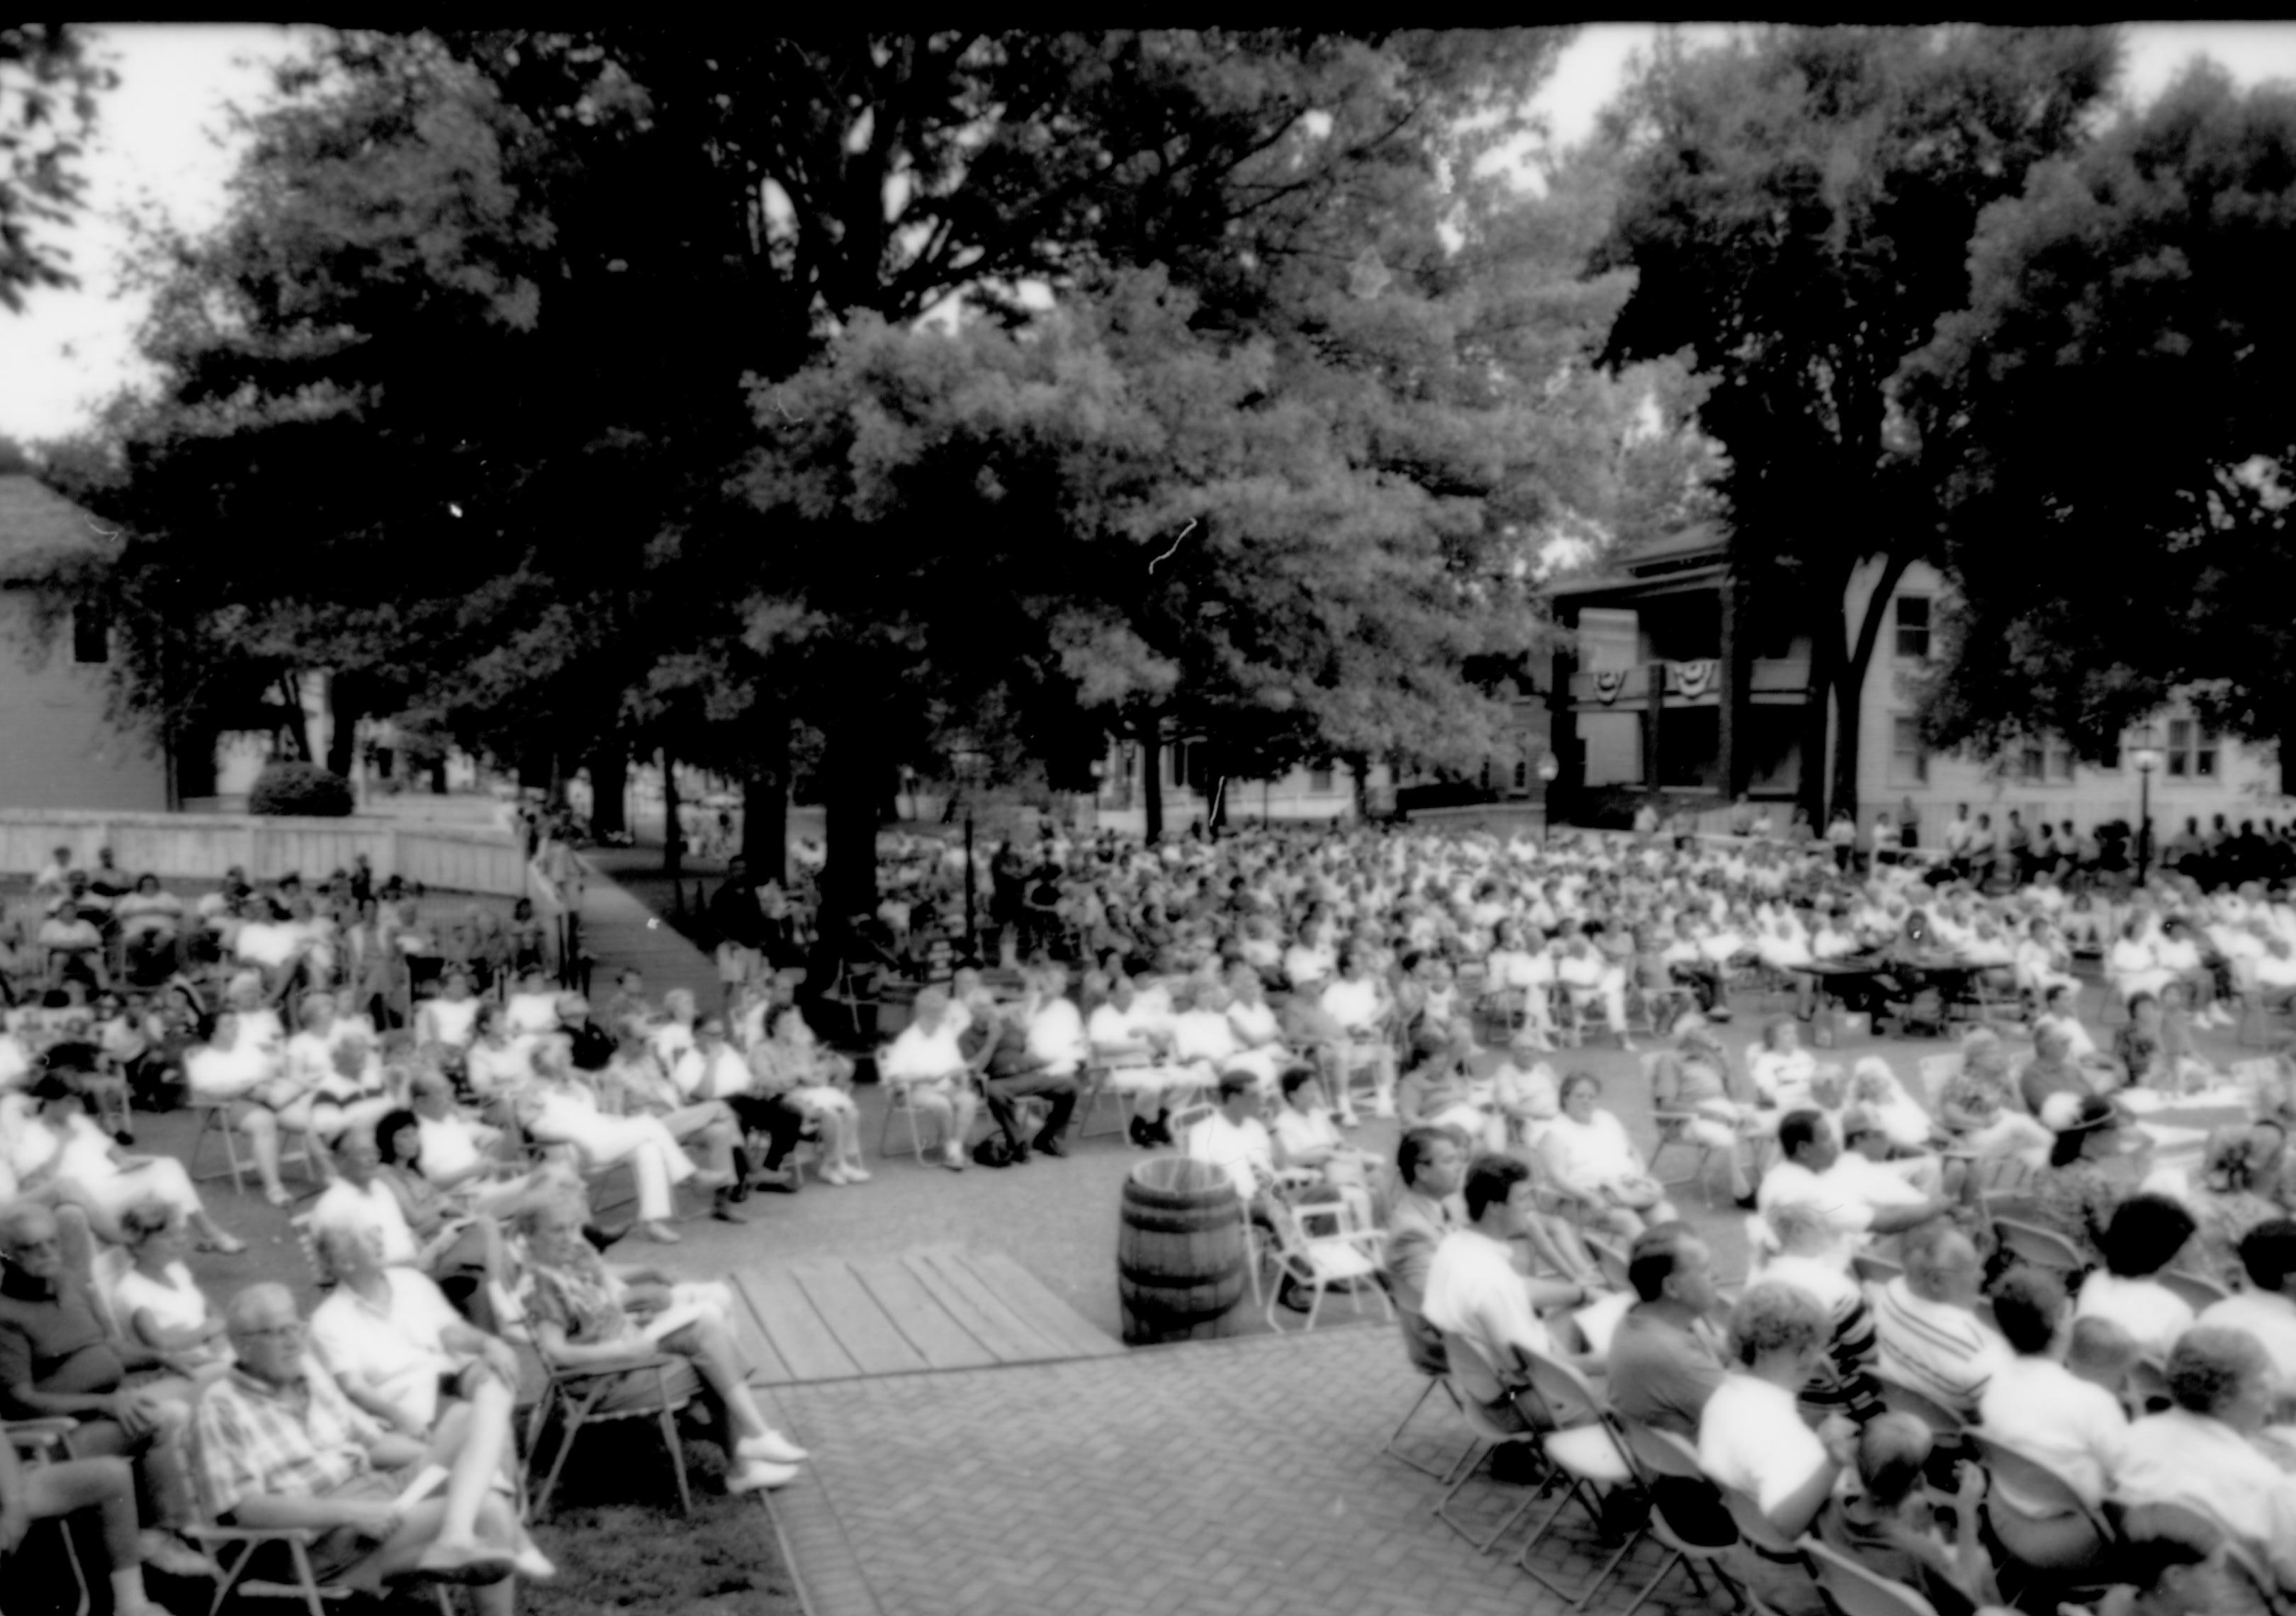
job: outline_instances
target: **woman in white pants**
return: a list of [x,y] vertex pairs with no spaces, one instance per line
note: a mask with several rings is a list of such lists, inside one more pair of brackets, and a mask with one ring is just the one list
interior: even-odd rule
[[680,1238],[667,1222],[674,1210],[673,1187],[690,1179],[714,1190],[731,1183],[731,1172],[705,1172],[696,1167],[660,1118],[649,1115],[615,1116],[605,1112],[593,1090],[572,1072],[563,1049],[552,1045],[536,1053],[536,1083],[518,1098],[519,1119],[533,1139],[575,1147],[593,1171],[627,1161],[632,1167],[638,1190],[638,1232],[659,1243],[676,1243]]
[[17,1133],[10,1163],[23,1190],[35,1192],[44,1185],[53,1185],[53,1200],[82,1208],[98,1235],[116,1243],[126,1240],[121,1215],[139,1202],[157,1199],[176,1211],[193,1231],[202,1250],[229,1254],[243,1250],[243,1243],[214,1223],[182,1161],[171,1157],[127,1155],[95,1124],[82,1096],[62,1076],[44,1077],[30,1092],[38,1111]]
[[242,1033],[242,1015],[228,1008],[217,1014],[207,1045],[191,1049],[184,1062],[187,1085],[193,1102],[225,1106],[227,1124],[248,1138],[267,1202],[283,1208],[291,1201],[280,1178],[280,1134],[283,1128],[300,1128],[308,1138],[314,1093],[283,1073],[281,1057]]

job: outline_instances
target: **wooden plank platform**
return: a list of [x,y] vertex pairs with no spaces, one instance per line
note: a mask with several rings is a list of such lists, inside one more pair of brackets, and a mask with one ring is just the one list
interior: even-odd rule
[[756,1384],[767,1386],[1119,1355],[1123,1345],[1088,1323],[1005,1253],[948,1244],[871,1258],[811,1260],[742,1269],[729,1276],[750,1314],[741,1332]]

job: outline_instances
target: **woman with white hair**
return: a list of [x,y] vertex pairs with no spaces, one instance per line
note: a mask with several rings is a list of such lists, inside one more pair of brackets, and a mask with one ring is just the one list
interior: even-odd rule
[[638,1190],[638,1233],[660,1243],[676,1243],[681,1237],[668,1224],[674,1211],[674,1186],[689,1180],[722,1194],[734,1181],[731,1170],[698,1169],[658,1116],[611,1116],[602,1107],[596,1092],[575,1075],[563,1044],[554,1039],[537,1051],[534,1082],[516,1097],[519,1118],[531,1137],[545,1144],[562,1144],[576,1148],[594,1169],[627,1162],[632,1167]]
[[1948,1081],[1939,1097],[1939,1123],[1980,1161],[2049,1145],[2051,1131],[2020,1108],[2021,1099],[2011,1077],[2006,1051],[1997,1034],[1980,1029],[1964,1040],[1961,1070]]
[[97,1126],[84,1098],[62,1075],[43,1077],[29,1092],[35,1110],[15,1133],[7,1165],[15,1175],[20,1194],[48,1190],[50,1201],[80,1207],[99,1236],[117,1243],[124,1239],[122,1215],[137,1203],[153,1198],[175,1209],[193,1229],[203,1250],[233,1255],[244,1250],[244,1243],[214,1222],[183,1163],[173,1157],[129,1155]]
[[1753,1191],[1751,1159],[1759,1153],[1759,1139],[1775,1132],[1777,1111],[1763,1112],[1732,1093],[1733,1077],[1729,1054],[1703,1016],[1690,1011],[1678,1019],[1674,1030],[1675,1047],[1652,1057],[1650,1068],[1653,1109],[1664,1112],[1688,1112],[1687,1119],[1674,1124],[1690,1142],[1722,1153],[1728,1165],[1733,1199],[1751,1206]]
[[2198,1325],[2183,1332],[2167,1355],[2166,1376],[2173,1407],[2134,1422],[2126,1436],[2114,1477],[2115,1493],[2125,1505],[2172,1503],[2196,1505],[2214,1514],[2251,1553],[2268,1562],[2283,1588],[2296,1587],[2296,1481],[2257,1445],[2275,1407],[2276,1383],[2267,1351],[2249,1332],[2220,1325]]
[[[906,1085],[906,1095],[920,1123],[930,1118],[939,1124],[943,1143],[942,1163],[955,1171],[966,1166],[966,1146],[980,1101],[972,1065],[957,1042],[967,1023],[959,1019],[946,990],[932,986],[918,993],[910,1021],[878,1058],[879,1075],[885,1083]],[[992,1046],[996,1029],[991,1025],[989,1034]]]
[[1881,1129],[1893,1149],[1922,1152],[1929,1147],[1935,1128],[1926,1111],[1906,1091],[1885,1058],[1870,1055],[1859,1058],[1853,1066],[1849,1096],[1852,1104],[1862,1108]]

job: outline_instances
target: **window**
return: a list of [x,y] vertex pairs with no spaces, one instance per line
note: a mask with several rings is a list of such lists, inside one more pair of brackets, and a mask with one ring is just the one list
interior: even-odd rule
[[72,614],[74,661],[84,664],[102,664],[109,660],[109,614],[98,604],[85,602],[74,607]]
[[1308,791],[1314,794],[1330,794],[1335,790],[1335,770],[1330,767],[1310,768],[1308,778]]
[[1512,770],[1512,789],[1517,792],[1523,792],[1529,790],[1529,767],[1527,758],[1518,757]]
[[2077,762],[2072,747],[2069,743],[2060,742],[2051,746],[2049,761],[2052,779],[2062,783],[2069,783],[2074,779]]
[[1928,755],[1922,743],[1917,719],[1902,716],[1892,718],[1891,780],[1896,784],[1925,784],[1928,781]]
[[2191,719],[2171,719],[2168,726],[2168,744],[2165,750],[2166,774],[2173,778],[2213,779],[2218,775],[2218,738]]
[[2046,765],[2046,748],[2039,741],[2028,741],[2021,746],[2016,777],[2027,782],[2038,782],[2045,779]]
[[1895,652],[1898,658],[1926,659],[1931,650],[1931,601],[1928,596],[1901,595],[1895,600]]

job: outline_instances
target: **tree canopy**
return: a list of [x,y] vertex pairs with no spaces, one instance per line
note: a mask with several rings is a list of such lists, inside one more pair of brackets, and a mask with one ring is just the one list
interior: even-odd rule
[[2202,67],[2077,156],[2039,167],[2019,196],[1988,211],[1971,253],[1972,297],[1909,368],[1907,391],[1924,472],[1935,479],[1948,518],[1945,560],[1956,586],[1926,721],[1935,742],[1997,747],[2021,734],[2058,734],[2094,760],[2111,757],[2125,730],[2185,689],[2204,718],[2247,739],[2280,743],[2284,774],[2296,759],[2296,693],[2286,676],[2296,644],[2285,603],[2296,595],[2296,553],[2288,520],[2296,424],[2285,391],[2296,349],[2296,94],[2282,86],[2239,93],[2218,69]]
[[[1663,43],[1611,115],[1610,133],[1627,148],[1619,217],[1599,265],[1633,267],[1637,283],[1612,332],[1608,355],[1616,361],[1685,353],[1708,385],[1699,421],[1729,455],[1719,488],[1730,509],[1734,563],[1756,620],[1814,625],[1812,726],[1804,744],[1803,788],[1812,807],[1855,807],[1860,695],[1885,604],[1907,563],[1936,549],[1936,518],[1893,449],[1894,377],[1966,297],[1966,248],[1982,209],[2021,191],[2032,166],[2074,150],[2114,70],[2117,46],[2107,29],[1767,28],[1705,51]],[[1849,622],[1844,597],[1857,567],[1879,562],[1882,583],[1862,622]],[[1835,766],[1829,794],[1823,773],[1827,699],[1833,705]]]
[[0,23],[0,304],[13,311],[21,309],[23,293],[33,287],[73,285],[66,252],[44,227],[64,224],[83,203],[86,181],[80,164],[99,111],[99,96],[116,83],[115,74],[91,56],[84,29],[63,23]]
[[660,742],[753,779],[785,775],[791,734],[822,730],[832,808],[858,824],[894,763],[930,763],[949,722],[1069,764],[1092,753],[1105,726],[1214,727],[1242,758],[1464,752],[1483,714],[1460,669],[1492,646],[1538,527],[1616,496],[1630,390],[1592,364],[1625,282],[1578,275],[1601,217],[1583,196],[1529,203],[1476,164],[1513,134],[1559,39],[1551,33],[1225,31],[876,35],[736,42],[628,26],[585,33],[346,34],[285,76],[213,236],[168,243],[145,345],[164,386],[111,415],[119,472],[71,489],[131,535],[110,580],[127,637],[126,701],[172,725],[232,722],[299,668],[332,675],[338,719],[403,710],[503,756],[537,748],[566,762]]

